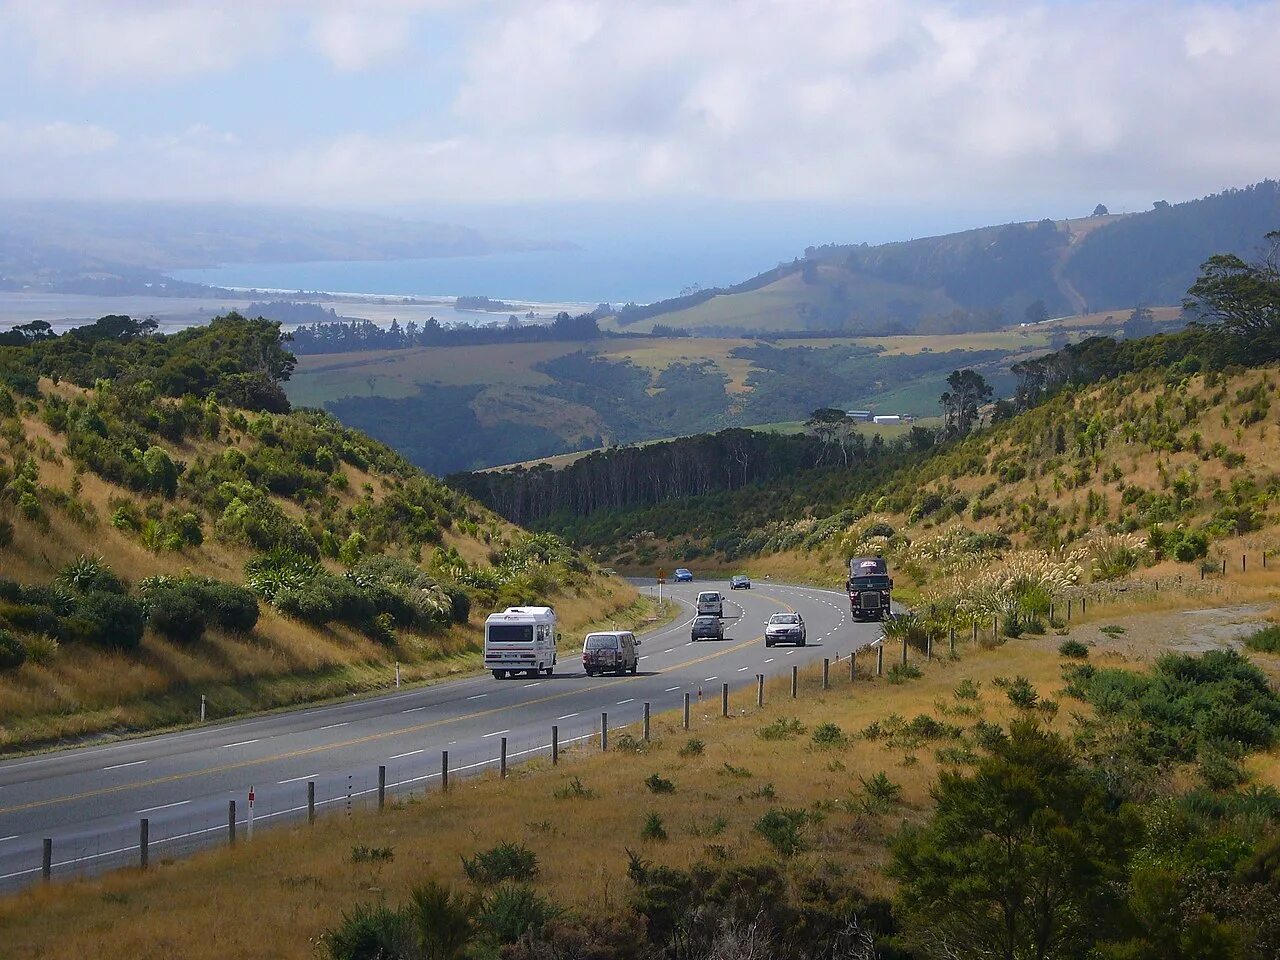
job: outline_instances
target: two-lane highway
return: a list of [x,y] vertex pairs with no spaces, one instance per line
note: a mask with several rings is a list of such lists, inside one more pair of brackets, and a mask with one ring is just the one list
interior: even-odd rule
[[[0,885],[14,887],[40,878],[43,838],[53,838],[54,876],[101,869],[137,861],[139,818],[148,817],[154,858],[220,842],[227,829],[228,800],[236,800],[240,830],[247,826],[247,793],[253,787],[258,828],[277,819],[305,815],[308,782],[314,782],[318,807],[352,805],[376,791],[377,767],[386,765],[389,794],[432,786],[440,777],[441,751],[449,750],[451,775],[496,766],[504,736],[510,762],[549,751],[551,726],[557,725],[562,746],[595,737],[604,711],[612,729],[637,722],[647,701],[655,713],[679,707],[686,692],[710,705],[725,682],[735,689],[817,658],[846,655],[880,637],[879,624],[853,624],[841,593],[758,581],[751,591],[730,591],[726,583],[680,584],[665,588],[685,613],[670,625],[642,635],[640,670],[634,676],[587,678],[576,655],[562,656],[552,678],[495,680],[487,674],[411,690],[247,719],[179,732],[0,763]],[[688,633],[697,591],[717,587],[727,598],[725,640],[692,642]],[[801,612],[808,626],[809,646],[765,648],[761,635],[769,614],[785,610]]]

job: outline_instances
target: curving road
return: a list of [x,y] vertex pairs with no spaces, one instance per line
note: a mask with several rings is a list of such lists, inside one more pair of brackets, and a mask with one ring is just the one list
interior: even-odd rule
[[[139,861],[139,818],[149,819],[150,855],[154,861],[227,840],[229,800],[237,800],[237,832],[242,838],[248,828],[247,791],[255,788],[254,822],[258,830],[276,820],[306,817],[307,782],[315,782],[316,807],[346,809],[376,802],[378,766],[385,765],[388,794],[439,788],[442,751],[449,751],[450,778],[497,765],[502,738],[507,738],[509,762],[550,752],[551,726],[557,724],[561,746],[598,737],[601,713],[608,712],[610,730],[639,722],[646,700],[655,714],[680,707],[687,692],[700,712],[717,711],[721,682],[735,689],[755,684],[755,674],[776,675],[815,659],[843,657],[879,638],[879,624],[851,622],[843,593],[759,581],[751,591],[729,591],[727,583],[703,582],[665,587],[683,611],[673,624],[642,635],[640,670],[635,676],[586,678],[577,655],[561,657],[554,678],[495,680],[487,674],[415,689],[106,745],[71,750],[0,763],[0,885],[10,889],[41,879],[43,839],[51,837],[53,876],[89,873]],[[726,640],[689,643],[689,624],[697,591],[718,586],[726,597]],[[785,609],[801,612],[808,626],[809,646],[765,648],[761,637],[768,615]]]

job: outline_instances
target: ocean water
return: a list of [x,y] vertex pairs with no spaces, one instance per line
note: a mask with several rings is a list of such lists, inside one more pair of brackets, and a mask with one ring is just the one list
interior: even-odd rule
[[179,279],[227,287],[421,296],[481,295],[508,301],[548,303],[646,303],[678,295],[683,289],[695,284],[705,287],[735,284],[791,258],[795,249],[789,242],[766,239],[729,245],[689,242],[678,242],[637,245],[595,245],[569,250],[551,250],[418,260],[229,264],[211,268],[176,271],[172,274]]

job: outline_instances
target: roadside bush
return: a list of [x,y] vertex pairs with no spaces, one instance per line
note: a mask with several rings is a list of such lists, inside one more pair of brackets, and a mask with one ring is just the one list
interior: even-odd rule
[[1248,649],[1260,652],[1280,654],[1280,624],[1259,630],[1245,639],[1245,645]]
[[804,851],[808,846],[804,833],[807,827],[817,816],[803,809],[789,808],[772,808],[759,818],[754,826],[754,830],[759,834],[782,856],[790,857]]
[[511,945],[528,934],[535,933],[562,912],[549,900],[527,885],[501,887],[486,898],[476,915],[476,923],[485,938],[499,945]]
[[321,934],[316,943],[318,953],[328,960],[407,960],[415,956],[414,930],[404,910],[394,909],[381,903],[373,905],[358,904],[349,914],[344,914],[340,923]]
[[1073,659],[1084,659],[1088,657],[1089,651],[1087,645],[1080,641],[1076,640],[1067,640],[1059,645],[1058,651],[1061,656]]
[[848,738],[837,724],[830,722],[825,722],[814,729],[811,739],[814,744],[820,746],[842,746],[847,743]]
[[47,634],[40,634],[27,639],[24,644],[28,661],[37,665],[48,665],[56,658],[59,647],[58,640]]
[[902,684],[908,680],[917,679],[923,676],[922,671],[913,663],[909,662],[905,664],[899,663],[895,664],[888,670],[886,675],[888,680],[891,684]]
[[74,612],[63,621],[63,632],[67,640],[84,642],[110,649],[133,650],[140,646],[145,625],[145,613],[140,603],[133,598],[112,592],[93,592],[76,596]]
[[652,774],[644,781],[647,788],[654,794],[670,794],[675,793],[676,789],[674,784],[670,779],[664,778],[657,773]]
[[764,726],[757,732],[757,736],[765,740],[788,740],[805,732],[805,727],[797,718],[781,717]]
[[702,740],[695,738],[690,738],[684,745],[679,748],[678,755],[682,758],[689,758],[702,755],[705,751],[705,744]]
[[665,842],[668,838],[663,819],[657,812],[650,812],[647,816],[641,830],[641,838],[647,840]]
[[528,881],[534,879],[539,871],[538,859],[535,853],[522,844],[506,841],[478,853],[469,859],[463,856],[462,865],[465,873],[472,882],[484,886],[493,886],[505,881]]
[[194,642],[201,639],[207,626],[207,620],[204,608],[195,592],[177,584],[148,591],[145,601],[149,624],[155,631],[168,639],[180,642]]
[[21,666],[27,660],[27,650],[18,638],[8,631],[0,628],[0,670],[13,670]]
[[889,779],[883,770],[869,778],[859,777],[863,793],[861,804],[865,812],[876,815],[888,812],[901,798],[902,790],[901,786]]

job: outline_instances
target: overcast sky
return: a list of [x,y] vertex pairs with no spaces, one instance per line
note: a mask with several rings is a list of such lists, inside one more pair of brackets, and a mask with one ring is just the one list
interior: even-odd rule
[[0,0],[0,196],[266,200],[431,213],[477,206],[562,205],[669,209],[682,203],[881,209],[945,222],[983,209],[997,215],[1063,215],[1100,200],[1119,208],[1183,199],[1280,174],[1280,2],[1137,0],[1016,2],[905,0],[429,0]]

